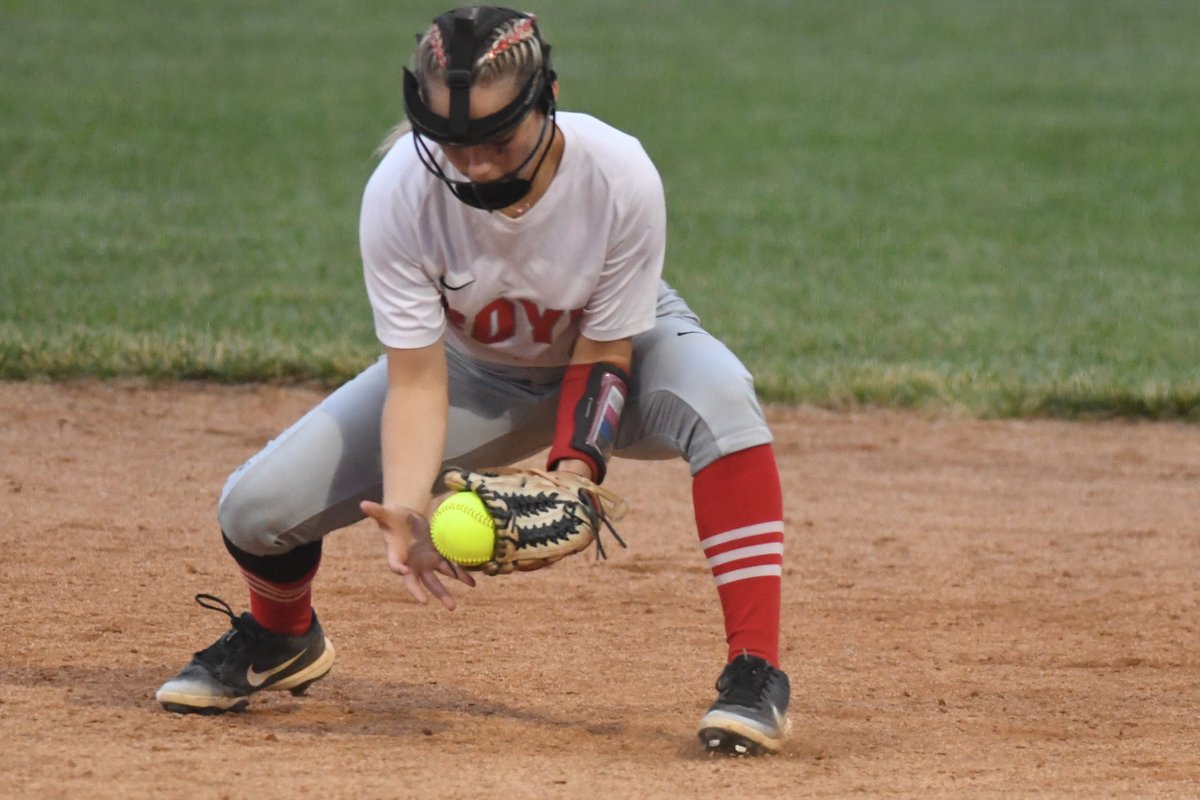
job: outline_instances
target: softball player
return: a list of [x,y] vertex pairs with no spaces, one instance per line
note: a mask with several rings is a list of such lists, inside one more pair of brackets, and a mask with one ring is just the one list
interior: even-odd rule
[[603,480],[610,457],[686,459],[690,467],[696,526],[724,611],[728,658],[717,682],[718,697],[698,724],[703,748],[740,754],[778,751],[785,737],[790,689],[779,665],[779,621],[783,534],[781,489],[769,433],[747,370],[661,279],[665,246],[665,203],[659,174],[637,140],[588,115],[558,111],[550,52],[531,14],[480,5],[442,13],[420,39],[413,67],[403,75],[407,124],[392,135],[363,196],[360,233],[366,288],[385,356],[327,398],[232,474],[222,492],[218,515],[225,545],[249,583],[250,611],[239,615],[219,598],[200,594],[198,603],[228,615],[233,627],[160,688],[156,698],[170,712],[218,713],[245,708],[252,693],[269,689],[301,692],[329,671],[335,657],[310,602],[324,535],[370,515],[382,531],[388,565],[418,603],[435,595],[448,610],[456,606],[443,578],[474,586],[472,575],[437,555],[424,524],[439,471],[445,464],[475,469],[515,462],[549,447],[548,467]]

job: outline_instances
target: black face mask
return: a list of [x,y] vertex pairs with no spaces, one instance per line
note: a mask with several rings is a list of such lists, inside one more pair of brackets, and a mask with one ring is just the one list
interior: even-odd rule
[[[550,46],[542,40],[532,17],[510,9],[495,7],[477,7],[449,12],[434,20],[450,45],[446,80],[450,93],[450,113],[446,118],[433,113],[422,97],[418,79],[410,70],[404,70],[404,97],[406,114],[412,126],[414,146],[423,165],[449,188],[456,198],[470,206],[491,212],[511,206],[526,197],[551,148],[557,130],[552,86],[556,76],[550,65]],[[489,32],[502,22],[513,18],[529,19],[542,52],[542,69],[530,76],[513,100],[500,110],[484,118],[470,119],[468,115],[472,57]],[[452,181],[435,159],[426,140],[445,145],[472,146],[494,141],[516,128],[536,108],[540,108],[546,116],[536,145],[518,167],[494,182]],[[528,179],[518,176],[541,150],[541,156]],[[551,142],[543,146],[549,129]]]
[[[444,183],[455,197],[469,206],[490,212],[496,211],[516,204],[530,193],[533,183],[552,147],[557,128],[552,107],[549,113],[545,116],[537,142],[526,158],[514,169],[497,180],[485,182],[457,181],[448,177],[433,156],[421,135],[415,132],[412,138],[419,158],[427,169]],[[529,178],[521,178],[520,174],[541,150],[541,155]],[[550,141],[543,148],[548,128],[550,132]]]

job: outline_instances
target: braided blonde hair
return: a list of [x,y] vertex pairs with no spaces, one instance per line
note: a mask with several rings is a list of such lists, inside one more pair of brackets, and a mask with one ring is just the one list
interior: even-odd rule
[[[482,51],[474,60],[471,71],[471,85],[487,86],[505,80],[510,80],[517,86],[523,86],[535,73],[543,68],[543,53],[534,23],[536,18],[529,16],[509,19],[497,26],[484,41]],[[449,57],[440,27],[434,22],[420,38],[414,61],[414,70],[424,93],[431,82],[445,83]],[[403,120],[388,132],[376,151],[376,156],[382,156],[401,138],[412,129],[407,120]]]

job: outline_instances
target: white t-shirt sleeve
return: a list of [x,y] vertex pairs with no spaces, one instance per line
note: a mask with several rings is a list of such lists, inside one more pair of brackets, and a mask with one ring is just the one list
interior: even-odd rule
[[415,227],[416,209],[406,207],[402,183],[398,183],[395,152],[386,157],[373,174],[364,191],[360,217],[359,236],[366,288],[372,311],[377,339],[385,346],[404,349],[420,348],[434,343],[443,334],[446,322],[438,288],[434,281],[409,253],[404,243],[417,241]]
[[663,271],[666,235],[666,214],[664,192],[660,176],[648,156],[639,146],[637,152],[624,169],[617,171],[612,189],[617,201],[608,250],[597,286],[584,310],[580,323],[580,333],[599,341],[611,341],[644,332],[654,326],[658,285]]

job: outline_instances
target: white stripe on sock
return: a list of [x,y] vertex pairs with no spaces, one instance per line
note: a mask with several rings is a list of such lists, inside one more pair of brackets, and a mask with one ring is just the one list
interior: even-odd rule
[[715,581],[718,586],[742,580],[760,577],[781,576],[782,572],[782,564],[769,564],[736,570],[714,577]]
[[710,569],[733,561],[767,555],[783,555],[783,543],[768,543],[754,546],[745,547],[729,551],[708,558]]
[[768,522],[760,523],[731,530],[723,533],[717,534],[701,540],[701,546],[706,550],[715,546],[740,539],[770,533],[783,533],[783,524],[782,520]]
[[288,590],[284,590],[262,579],[243,571],[243,575],[250,589],[260,596],[277,602],[288,603],[294,602],[302,598],[309,589],[311,582],[306,583]]

